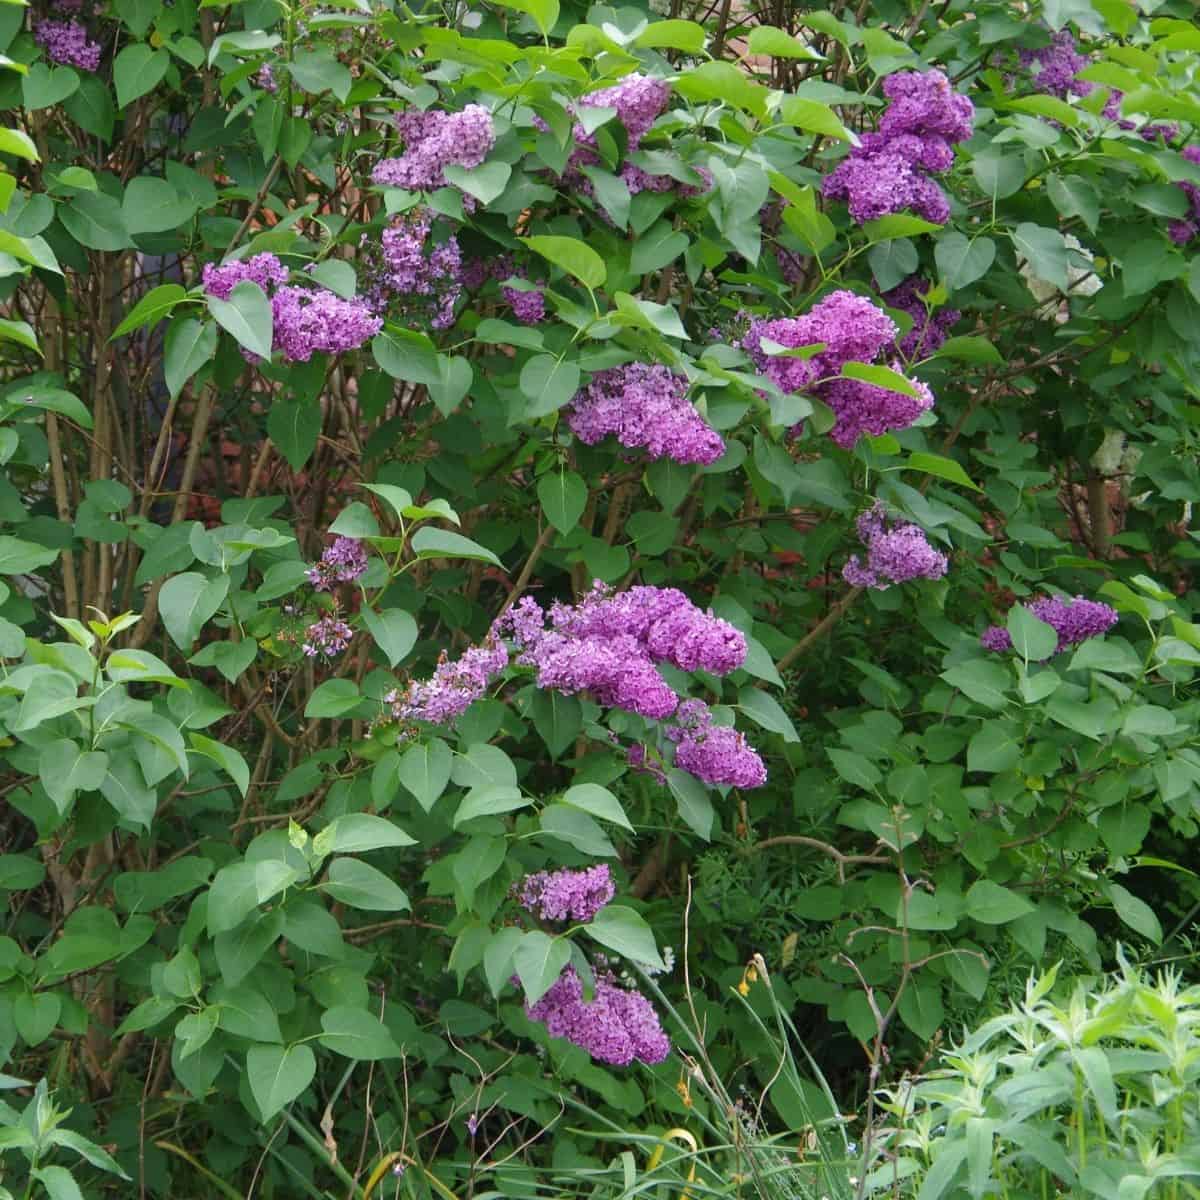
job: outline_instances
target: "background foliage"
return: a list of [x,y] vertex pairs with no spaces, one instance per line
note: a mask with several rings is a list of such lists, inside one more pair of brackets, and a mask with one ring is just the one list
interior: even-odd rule
[[[1063,960],[1058,999],[1126,956],[1189,964],[1200,895],[1192,867],[1199,775],[1193,531],[1199,274],[1185,230],[1200,169],[1185,153],[1200,125],[1194,9],[1182,0],[993,0],[647,10],[528,0],[479,7],[114,0],[78,14],[1,5],[0,516],[4,933],[0,936],[1,1186],[14,1195],[529,1195],[543,1188],[631,1191],[663,1181],[714,1191],[970,1190],[1032,1178],[983,1170],[1014,1132],[951,1121],[942,1094],[896,1090],[966,1024],[1001,1010],[1042,960]],[[753,791],[710,787],[683,771],[636,771],[626,749],[655,737],[653,721],[544,688],[513,667],[453,723],[406,734],[386,719],[390,694],[485,641],[494,620],[520,596],[571,602],[595,581],[677,587],[746,634],[747,661],[727,677],[662,668],[675,690],[703,697],[763,755],[769,781]],[[937,400],[913,425],[839,447],[820,398],[772,387],[741,344],[749,319],[804,315],[836,288],[882,298],[910,278],[951,339],[879,362],[869,380],[903,394],[918,379]],[[883,111],[886,76],[937,67],[975,104],[974,130],[942,178],[951,216],[941,225],[902,211],[859,224],[820,184]],[[378,332],[340,353],[280,354],[280,315],[253,282],[215,296],[201,267],[264,253],[351,306],[378,286],[383,232],[425,211],[423,286],[394,291]],[[622,956],[655,1001],[678,1051],[655,1067],[605,1068],[523,1012],[585,948]],[[595,374],[633,361],[671,366],[725,450],[704,466],[581,441],[564,415]],[[490,112],[495,145],[424,194],[371,182],[377,162],[400,153],[395,112]],[[842,581],[858,515],[878,498],[949,557],[945,578],[865,591]],[[509,889],[530,871],[605,861],[619,884],[612,920],[548,933],[516,912]],[[1105,599],[1121,617],[1109,634],[1057,655],[1055,633],[1016,603],[1050,591]],[[671,81],[670,105],[641,138],[579,97],[637,73]],[[324,592],[309,583],[332,533],[370,547],[367,573]],[[39,21],[81,20],[98,51],[95,69],[51,63]],[[1053,95],[1029,58],[1065,30],[1079,42],[1081,81]],[[349,644],[334,655],[302,650],[318,620],[345,621]],[[1167,1029],[1147,983],[1125,982],[1140,1020]],[[1100,1147],[1112,1132],[1114,1095],[1079,1066],[1098,1099]],[[993,622],[1012,633],[1013,653],[988,654],[978,637]],[[906,1142],[877,1132],[897,1116],[919,1122]],[[1146,1172],[1148,1190],[1198,1172]],[[427,264],[453,237],[460,263]],[[1109,1139],[1123,1155],[1152,1128]]]

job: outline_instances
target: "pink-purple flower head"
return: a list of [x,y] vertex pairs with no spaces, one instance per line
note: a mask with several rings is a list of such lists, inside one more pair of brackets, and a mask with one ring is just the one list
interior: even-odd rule
[[950,328],[962,317],[959,310],[944,308],[934,311],[928,309],[921,296],[921,292],[929,287],[925,280],[914,274],[881,296],[889,307],[906,313],[912,320],[912,328],[898,339],[897,348],[906,359],[925,358],[937,352],[947,339]]
[[402,722],[422,721],[442,725],[450,724],[463,714],[475,700],[480,699],[508,665],[508,651],[497,639],[489,638],[484,645],[470,648],[459,659],[451,661],[443,656],[430,680],[411,682],[406,689],[390,692],[384,698],[393,719]]
[[574,435],[587,445],[594,445],[611,435],[625,448],[643,450],[651,460],[666,457],[681,463],[709,465],[725,454],[725,440],[703,420],[687,398],[688,384],[686,377],[658,364],[632,363],[596,372],[589,384],[576,394],[566,413],[567,421]]
[[588,922],[615,897],[615,888],[608,864],[601,864],[590,868],[578,870],[565,868],[551,872],[542,871],[526,876],[514,890],[521,906],[541,920],[551,922]]
[[333,615],[327,615],[308,627],[302,646],[303,653],[308,657],[322,657],[331,658],[336,656],[346,649],[353,637],[353,631],[345,621]]
[[238,283],[248,281],[256,284],[269,295],[273,287],[286,284],[289,277],[288,270],[273,253],[262,253],[245,259],[235,260],[220,265],[206,264],[202,270],[202,281],[205,291],[210,295],[222,300],[227,300]]
[[325,549],[320,560],[306,571],[307,580],[318,591],[332,591],[337,584],[354,582],[366,571],[368,564],[367,550],[359,540],[343,536],[337,536],[332,544]]
[[637,991],[623,989],[610,972],[597,973],[595,981],[595,994],[590,1004],[584,1000],[582,982],[573,967],[568,967],[537,1003],[525,1007],[529,1018],[544,1024],[551,1037],[563,1038],[587,1051],[595,1061],[624,1067],[636,1060],[652,1065],[664,1061],[670,1053],[670,1043],[650,1002]]
[[762,759],[741,733],[731,727],[713,725],[711,709],[702,700],[684,700],[675,714],[675,723],[666,730],[667,738],[676,743],[674,764],[712,786],[730,786],[746,789],[756,788],[766,783],[767,773]]
[[857,521],[857,530],[866,550],[865,557],[853,554],[843,569],[843,577],[851,586],[883,590],[893,585],[917,579],[941,579],[948,569],[948,557],[930,546],[925,533],[918,525],[890,518],[883,505],[877,502],[873,508],[861,514]]
[[402,188],[414,191],[432,191],[447,185],[444,168],[453,164],[470,170],[482,164],[494,146],[495,136],[491,113],[482,105],[470,104],[460,112],[426,111],[411,109],[397,115],[395,122],[406,147],[402,156],[380,160],[373,169],[372,180],[377,185]]
[[[1045,595],[1034,600],[1025,606],[1033,615],[1053,628],[1057,635],[1057,644],[1053,653],[1057,654],[1088,639],[1105,634],[1119,620],[1117,612],[1105,603],[1078,596],[1072,599]],[[1000,626],[991,626],[984,631],[980,640],[984,648],[995,653],[1003,653],[1012,649],[1012,640],[1008,630]]]
[[1047,46],[1033,50],[1020,50],[1018,56],[1021,66],[1027,70],[1037,91],[1065,99],[1071,95],[1085,97],[1093,90],[1095,85],[1076,76],[1090,64],[1091,59],[1077,50],[1075,39],[1069,30],[1063,29],[1056,33]]
[[85,26],[76,20],[44,19],[34,22],[34,39],[44,49],[49,60],[57,64],[72,66],[88,72],[95,72],[99,67],[102,47],[89,39]]

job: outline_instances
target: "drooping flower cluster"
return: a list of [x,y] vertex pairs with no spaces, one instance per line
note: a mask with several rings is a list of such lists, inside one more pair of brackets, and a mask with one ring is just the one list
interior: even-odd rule
[[403,188],[414,191],[431,191],[448,185],[443,168],[453,164],[470,170],[481,165],[496,143],[491,113],[481,104],[469,104],[460,112],[411,109],[396,115],[395,122],[405,146],[404,153],[400,157],[381,159],[372,170],[372,181],[378,185]]
[[394,309],[399,316],[426,316],[433,329],[445,329],[454,323],[456,305],[462,293],[465,271],[457,238],[452,234],[437,242],[432,236],[433,214],[426,208],[416,208],[394,217],[376,245],[364,235],[361,241],[366,297],[376,313]]
[[856,525],[860,539],[866,548],[865,562],[858,554],[852,556],[843,569],[843,577],[851,586],[883,590],[892,585],[920,578],[935,580],[944,576],[948,568],[948,557],[931,546],[923,530],[915,524],[889,518],[883,505],[879,502],[858,517]]
[[[1088,639],[1106,633],[1119,619],[1116,611],[1105,603],[1078,596],[1072,599],[1053,596],[1042,596],[1025,605],[1029,612],[1055,630],[1058,639],[1054,654],[1059,653]],[[1012,649],[1011,636],[1005,627],[991,626],[984,631],[980,640],[984,649],[1001,654]]]
[[595,1061],[624,1067],[636,1059],[648,1065],[664,1061],[670,1052],[670,1043],[650,1002],[638,992],[620,987],[611,972],[597,973],[595,981],[595,995],[590,1004],[584,1000],[582,981],[573,967],[568,967],[536,1004],[525,1006],[530,1019],[543,1023],[551,1036],[566,1039],[587,1051]]
[[498,639],[490,637],[483,645],[470,648],[457,661],[449,661],[444,653],[432,677],[426,681],[412,681],[405,690],[394,690],[383,696],[392,718],[400,722],[423,721],[435,724],[448,724],[460,717],[474,701],[482,697],[490,685],[508,665],[508,651]]
[[611,434],[626,448],[643,450],[651,460],[667,457],[684,464],[712,464],[725,453],[724,439],[703,420],[687,398],[688,384],[686,377],[658,364],[632,363],[596,372],[590,383],[576,394],[566,414],[571,431],[584,443],[592,446]]
[[543,921],[560,922],[569,920],[582,922],[589,921],[614,898],[615,888],[608,864],[602,864],[578,871],[565,868],[551,872],[541,871],[527,876],[513,889],[520,905]]
[[679,706],[674,719],[675,723],[666,730],[667,737],[676,744],[674,764],[712,786],[730,786],[746,789],[762,786],[766,781],[765,765],[743,735],[733,727],[713,725],[711,709],[701,700],[685,700]]
[[361,542],[353,538],[338,536],[324,551],[320,560],[306,571],[307,580],[318,591],[325,592],[332,591],[337,584],[356,581],[366,570],[368,565],[368,554]]
[[[1172,221],[1168,227],[1168,234],[1176,244],[1185,244],[1195,237],[1200,228],[1200,185],[1189,181],[1181,181],[1178,186],[1185,192],[1190,204],[1190,214],[1185,218]],[[1200,165],[1200,143],[1183,147],[1182,155],[1187,161],[1195,165]]]
[[975,108],[968,97],[955,92],[946,76],[939,70],[924,72],[899,72],[885,78],[883,89],[890,102],[876,133],[868,133],[823,181],[823,194],[832,199],[846,199],[852,220],[861,223],[907,209],[936,224],[945,224],[951,212],[945,196],[929,174],[946,172],[954,162],[952,145],[971,136]]
[[332,658],[346,649],[353,637],[353,631],[347,623],[334,615],[326,615],[308,627],[301,648],[306,657],[321,657]]
[[96,42],[90,40],[85,26],[77,20],[64,20],[44,19],[34,23],[34,39],[45,51],[48,58],[54,63],[75,67],[92,73],[98,69],[101,56],[101,46]]
[[238,283],[248,281],[257,284],[270,297],[273,320],[273,349],[289,361],[307,362],[316,351],[334,354],[358,348],[382,329],[382,322],[361,299],[345,300],[324,288],[287,285],[288,270],[274,254],[264,253],[245,260],[235,261],[218,266],[207,264],[201,273],[207,294],[227,301]]
[[929,288],[924,280],[914,274],[892,289],[882,294],[882,298],[888,306],[906,313],[912,318],[912,328],[898,340],[897,347],[905,359],[923,358],[934,354],[946,341],[951,327],[961,318],[960,310],[944,308],[930,312],[920,294]]
[[[898,328],[885,312],[860,295],[844,290],[831,293],[803,317],[753,320],[741,344],[762,374],[784,392],[808,391],[830,406],[837,417],[831,435],[839,445],[849,448],[864,434],[877,436],[891,430],[906,428],[935,403],[931,392],[922,382],[910,380],[915,396],[840,376],[843,367],[850,362],[872,363],[898,337]],[[779,347],[786,349],[814,348],[811,354],[796,356],[778,352]]]

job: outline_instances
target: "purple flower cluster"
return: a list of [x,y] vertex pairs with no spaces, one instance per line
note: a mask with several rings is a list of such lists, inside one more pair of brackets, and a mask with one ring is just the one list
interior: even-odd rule
[[226,301],[238,283],[250,280],[270,296],[273,319],[273,349],[290,361],[307,362],[315,352],[338,353],[358,348],[382,329],[382,319],[362,300],[345,300],[324,288],[287,286],[288,270],[273,254],[263,253],[246,260],[229,262],[221,266],[204,265],[202,278],[206,293]]
[[[1177,185],[1187,194],[1191,209],[1189,217],[1170,222],[1168,229],[1169,236],[1177,244],[1185,244],[1195,237],[1200,228],[1200,185],[1185,180]],[[1182,156],[1189,162],[1200,166],[1200,143],[1183,147]]]
[[731,786],[747,789],[763,786],[767,777],[764,763],[742,734],[732,727],[712,725],[712,711],[702,700],[685,700],[679,706],[675,716],[675,723],[666,730],[667,737],[676,744],[674,764],[712,786]]
[[1090,59],[1077,50],[1074,38],[1069,30],[1063,29],[1056,33],[1048,46],[1034,50],[1020,50],[1018,56],[1020,65],[1028,70],[1039,91],[1063,99],[1071,95],[1085,97],[1094,90],[1094,84],[1077,78],[1078,74],[1089,65]]
[[589,921],[612,900],[615,894],[615,888],[607,863],[581,870],[562,869],[552,872],[542,871],[526,876],[513,891],[522,907],[544,921]]
[[380,160],[373,169],[372,180],[375,184],[417,191],[432,191],[447,185],[443,169],[451,164],[471,169],[482,164],[496,142],[491,113],[483,105],[471,104],[460,112],[426,111],[411,109],[397,115],[395,122],[405,146],[405,152],[399,157]]
[[[864,434],[878,436],[891,430],[908,427],[935,402],[929,388],[919,381],[910,381],[917,395],[913,396],[839,376],[847,362],[871,363],[898,337],[898,328],[885,312],[860,295],[844,290],[830,294],[804,316],[752,321],[741,343],[761,373],[785,393],[807,390],[831,407],[837,418],[831,435],[839,445],[849,448]],[[814,348],[808,356],[791,356],[781,353],[769,354],[765,341],[787,349]]]
[[327,615],[308,627],[302,646],[303,653],[309,657],[321,656],[331,658],[342,652],[349,644],[353,636],[353,631],[347,623],[333,615]]
[[[464,264],[460,277],[463,286],[473,290],[481,289],[490,279],[502,281],[527,278],[527,272],[523,267],[517,266],[509,255],[502,255],[491,260],[473,259]],[[545,319],[546,305],[544,290],[540,287],[525,289],[502,284],[500,290],[502,298],[508,303],[518,321],[526,325],[538,324]]]
[[846,199],[852,220],[861,223],[908,209],[936,224],[944,224],[950,216],[947,198],[928,174],[946,172],[953,163],[953,144],[971,136],[974,108],[968,97],[953,91],[949,79],[939,70],[924,72],[901,72],[889,75],[882,86],[890,102],[876,133],[865,134],[861,141],[823,181],[823,194],[831,199]]
[[49,59],[54,63],[77,67],[82,70],[93,72],[98,69],[101,55],[101,45],[89,40],[86,28],[79,21],[44,19],[34,23],[34,39],[44,49]]
[[337,584],[356,581],[366,570],[368,565],[368,554],[361,542],[353,538],[338,536],[332,544],[325,549],[319,562],[308,568],[306,574],[309,583],[318,591],[327,592],[333,590]]
[[688,384],[686,377],[658,364],[632,363],[600,371],[574,397],[566,415],[571,431],[584,443],[592,446],[611,434],[627,449],[643,449],[651,460],[667,457],[684,464],[712,464],[725,453],[725,440],[702,419],[687,398]]
[[483,645],[470,648],[456,661],[450,661],[443,655],[432,677],[426,681],[412,681],[404,691],[394,690],[383,696],[393,719],[404,722],[420,720],[435,724],[448,724],[460,717],[472,703],[483,696],[489,686],[508,664],[508,652],[498,639],[490,637]]
[[670,1043],[650,1002],[638,992],[620,987],[611,973],[597,974],[594,999],[588,1004],[583,997],[583,984],[573,967],[567,967],[559,978],[536,1004],[525,1006],[529,1019],[544,1023],[550,1036],[566,1039],[587,1051],[595,1061],[624,1067],[636,1059],[648,1065],[664,1061],[670,1052]]
[[[1054,653],[1059,653],[1090,638],[1104,634],[1118,622],[1118,613],[1107,604],[1077,596],[1073,599],[1043,595],[1025,606],[1034,616],[1051,626],[1056,632],[1058,640]],[[984,631],[980,640],[984,648],[993,652],[1002,653],[1012,649],[1011,634],[1002,626],[991,626]]]
[[859,555],[853,555],[842,570],[845,581],[855,587],[885,589],[892,585],[920,578],[935,580],[945,575],[948,568],[947,556],[931,547],[923,530],[915,524],[890,519],[881,503],[877,502],[872,508],[860,515],[856,523],[859,536],[866,549],[866,562],[862,561]]
[[210,295],[222,300],[228,300],[235,286],[244,281],[254,282],[265,292],[269,294],[273,286],[286,284],[289,276],[288,270],[274,254],[262,253],[247,259],[231,261],[220,266],[206,264],[202,271],[202,280],[205,291]]
[[589,691],[605,706],[622,708],[656,720],[673,714],[680,700],[655,668],[655,663],[668,662],[685,671],[702,670],[724,676],[744,661],[747,649],[744,636],[729,623],[700,610],[678,590],[638,586],[619,594],[597,581],[590,593],[574,607],[555,602],[549,613],[550,629],[545,628],[546,614],[534,600],[526,596],[498,622],[501,632],[509,632],[521,651],[519,662],[536,667],[538,686],[570,694]]
[[363,238],[364,256],[367,266],[367,296],[376,311],[383,311],[394,303],[404,315],[429,313],[432,329],[444,329],[453,324],[456,305],[462,292],[464,269],[458,241],[453,233],[438,243],[431,238],[433,216],[429,209],[418,208],[396,217],[383,232],[378,246],[370,246]]
[[929,311],[921,297],[921,292],[929,286],[918,275],[909,277],[897,286],[882,294],[882,298],[889,307],[905,312],[913,319],[912,329],[898,340],[897,349],[906,359],[923,358],[932,355],[945,343],[951,327],[962,317],[960,310],[944,309],[934,312]]
[[271,63],[264,63],[254,75],[254,81],[259,87],[268,92],[273,93],[277,91],[278,85],[275,79]]

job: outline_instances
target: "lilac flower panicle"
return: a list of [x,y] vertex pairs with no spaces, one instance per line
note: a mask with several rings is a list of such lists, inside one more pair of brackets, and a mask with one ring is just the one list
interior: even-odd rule
[[448,185],[443,168],[453,164],[470,170],[482,164],[494,146],[495,136],[491,113],[483,105],[471,104],[459,112],[409,110],[396,116],[396,125],[406,146],[402,156],[380,160],[372,170],[372,182],[378,185],[403,188],[414,191],[431,191]]
[[34,23],[34,39],[45,51],[48,58],[56,64],[71,66],[90,72],[94,72],[100,67],[101,47],[99,43],[89,40],[85,26],[78,21],[71,19],[65,20],[43,19]]
[[906,359],[923,358],[933,355],[946,341],[951,327],[962,317],[959,310],[943,308],[930,313],[919,293],[930,285],[916,275],[909,277],[881,296],[888,306],[906,313],[912,318],[912,328],[897,341],[897,349]]
[[[644,136],[670,102],[670,84],[663,80],[632,73],[614,85],[585,95],[579,100],[580,107],[595,108],[613,108],[616,112],[616,118],[625,128],[627,135],[627,147],[630,152],[636,150]],[[575,130],[576,141],[594,146],[595,135],[585,133],[580,125]]]
[[286,284],[289,276],[288,270],[274,254],[262,253],[246,259],[230,261],[222,265],[206,264],[202,271],[202,281],[205,291],[210,295],[222,300],[228,300],[236,284],[245,281],[255,282],[265,293],[270,294],[272,287]]
[[428,681],[413,681],[404,691],[396,690],[385,695],[384,700],[389,706],[392,718],[400,722],[421,721],[443,725],[449,724],[461,716],[474,701],[484,695],[491,684],[508,666],[508,652],[498,640],[490,637],[483,645],[470,648],[456,662],[443,658]]
[[877,503],[873,508],[859,516],[857,524],[859,535],[866,548],[865,562],[860,555],[853,555],[843,569],[843,577],[851,586],[883,590],[890,586],[920,578],[934,580],[942,578],[948,569],[948,557],[930,545],[923,530],[915,524],[891,519],[881,504]]
[[320,561],[307,569],[306,576],[310,584],[318,591],[330,591],[339,583],[355,582],[366,570],[368,565],[368,552],[359,540],[339,535],[325,550]]
[[[919,380],[909,380],[917,395],[910,395],[851,379],[840,379],[830,382],[822,391],[821,398],[832,408],[837,418],[830,435],[839,446],[850,449],[862,435],[879,436],[892,430],[907,428],[934,405],[934,398],[929,387]],[[893,370],[900,371],[900,363],[892,363]]]
[[1056,33],[1048,46],[1033,50],[1021,50],[1018,54],[1020,65],[1028,70],[1038,91],[1064,99],[1071,95],[1085,97],[1094,90],[1094,84],[1077,78],[1078,74],[1090,64],[1090,59],[1078,51],[1073,35],[1065,29]]
[[367,299],[378,313],[396,306],[399,313],[407,315],[417,312],[428,315],[432,328],[442,330],[454,324],[456,306],[464,285],[464,266],[458,241],[454,234],[437,243],[431,236],[434,215],[429,209],[419,208],[395,217],[382,234],[378,246],[363,242],[367,282]]
[[596,973],[594,1000],[588,1004],[583,997],[583,984],[573,967],[568,967],[537,1003],[525,1007],[530,1019],[543,1023],[551,1036],[565,1039],[584,1049],[597,1061],[624,1067],[636,1060],[652,1065],[665,1060],[671,1051],[670,1043],[650,1002],[638,992],[620,987],[610,972]]
[[525,909],[544,921],[558,922],[569,921],[588,922],[614,898],[615,888],[608,864],[601,864],[584,870],[561,869],[551,872],[541,871],[526,877],[514,889],[519,902]]
[[277,289],[271,299],[274,325],[273,346],[287,361],[306,362],[317,352],[335,354],[357,349],[381,331],[383,322],[362,299],[345,300],[327,289],[283,286]]
[[650,459],[668,457],[680,463],[710,465],[725,453],[724,439],[703,420],[687,399],[688,383],[686,377],[661,365],[632,363],[596,372],[589,384],[575,395],[567,412],[567,421],[574,435],[589,446],[612,434],[626,449],[643,449]]
[[[1200,184],[1185,180],[1177,183],[1189,200],[1191,210],[1188,218],[1172,221],[1168,227],[1168,233],[1172,241],[1178,244],[1185,244],[1192,239],[1200,228]],[[1200,144],[1192,144],[1183,148],[1181,152],[1183,158],[1193,164],[1200,165]]]
[[275,79],[272,65],[269,63],[264,63],[255,74],[254,79],[258,86],[267,92],[274,93],[277,91],[278,85]]
[[867,133],[823,181],[821,190],[828,198],[846,200],[851,218],[859,224],[908,209],[934,224],[945,224],[951,213],[945,195],[928,174],[945,172],[953,165],[953,145],[971,136],[974,108],[968,97],[955,92],[946,76],[939,70],[924,72],[898,72],[885,78],[884,91],[890,102],[875,133]]
[[[1088,639],[1104,634],[1116,624],[1119,618],[1118,613],[1107,604],[1077,596],[1072,599],[1053,596],[1042,596],[1024,605],[1033,615],[1052,627],[1057,635],[1057,644],[1053,653],[1057,654]],[[980,639],[984,649],[1001,654],[1012,649],[1011,634],[1002,626],[991,626],[985,630]]]
[[666,730],[668,738],[676,743],[674,764],[712,786],[731,786],[746,789],[762,786],[768,777],[761,758],[740,732],[730,726],[713,726],[711,711],[703,701],[689,700],[680,704],[675,719],[676,723]]
[[308,627],[302,646],[302,652],[309,657],[333,657],[342,652],[349,644],[353,636],[352,628],[344,621],[332,615],[327,615]]

